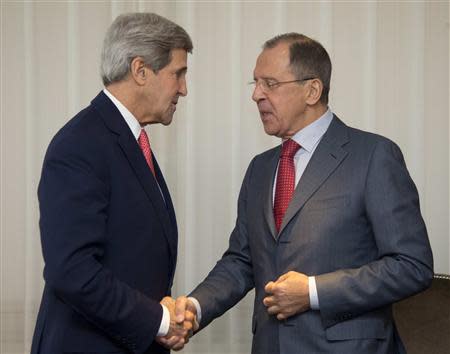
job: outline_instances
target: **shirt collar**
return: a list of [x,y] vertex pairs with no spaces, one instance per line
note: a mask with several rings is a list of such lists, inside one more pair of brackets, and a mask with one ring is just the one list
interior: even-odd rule
[[298,143],[302,148],[309,152],[311,152],[319,142],[327,130],[330,124],[333,117],[333,114],[329,108],[322,116],[296,133],[291,139]]
[[123,117],[130,129],[132,133],[136,140],[138,140],[142,128],[140,125],[138,121],[132,113],[116,98],[105,88],[103,91],[105,94],[112,102],[117,108]]

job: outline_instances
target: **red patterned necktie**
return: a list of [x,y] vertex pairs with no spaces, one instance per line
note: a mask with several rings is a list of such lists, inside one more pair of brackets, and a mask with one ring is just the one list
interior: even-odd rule
[[296,153],[300,148],[300,145],[291,139],[287,139],[283,144],[279,162],[276,185],[274,207],[274,217],[277,231],[279,232],[283,219],[295,189],[295,174],[294,157]]
[[141,149],[149,167],[154,176],[156,176],[155,171],[155,170],[152,158],[152,153],[148,137],[145,130],[141,128],[141,132],[140,135],[138,139],[138,143]]

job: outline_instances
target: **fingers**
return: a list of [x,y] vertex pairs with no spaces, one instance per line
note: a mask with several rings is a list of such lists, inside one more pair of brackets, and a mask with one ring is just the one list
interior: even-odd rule
[[271,281],[266,284],[265,289],[266,293],[271,294],[277,293],[275,292],[280,289],[280,286],[283,286],[283,282],[289,277],[287,274],[280,277],[276,280],[276,282]]
[[267,307],[269,307],[275,304],[276,302],[275,297],[273,296],[268,296],[263,299],[263,304]]
[[187,310],[185,313],[185,319],[183,323],[184,329],[191,331],[195,330],[196,317],[191,311]]
[[273,290],[275,286],[275,283],[272,281],[271,281],[267,283],[265,287],[265,291],[268,293],[273,293]]
[[180,338],[179,341],[172,346],[171,349],[175,351],[179,351],[179,350],[183,349],[184,345],[185,345],[185,341],[184,338]]
[[276,316],[278,320],[284,320],[294,315],[302,313],[310,309],[309,298],[309,290],[308,275],[294,271],[290,271],[281,275],[275,282],[271,281],[266,284],[265,289],[268,295],[263,300],[264,307],[266,306],[268,314]]
[[157,337],[157,341],[161,344],[168,349],[173,349],[174,346],[180,347],[179,346],[182,341],[182,345],[184,346],[184,339],[177,336],[173,336],[169,338],[163,337]]
[[287,272],[289,273],[286,273],[282,275],[277,279],[275,283],[277,284],[284,281],[289,278],[291,272]]
[[276,305],[274,306],[269,306],[267,310],[270,315],[274,315],[279,313],[281,310],[282,309],[278,306]]
[[178,297],[175,303],[175,309],[176,321],[179,323],[183,323],[183,322],[185,319],[185,314],[188,300],[185,296],[182,296]]
[[189,337],[193,335],[193,332],[199,328],[196,316],[197,309],[194,304],[186,296],[181,296],[175,300],[170,297],[166,297],[161,300],[161,303],[169,308],[171,318],[169,331],[164,338],[157,337],[157,341],[163,346],[174,351],[181,350],[184,346],[189,341]]
[[197,331],[199,328],[199,323],[197,319],[197,317],[195,317],[193,324],[193,331]]
[[184,328],[189,331],[193,331],[198,330],[199,326],[196,315],[197,310],[193,302],[186,297],[182,296],[177,299],[175,307],[175,310],[177,321],[180,319],[182,314],[184,318]]
[[184,314],[184,320],[187,321],[193,322],[195,318],[194,312],[193,314],[190,310],[186,310]]
[[274,315],[279,313],[281,310],[280,304],[277,301],[275,297],[276,296],[268,296],[263,299],[263,304],[267,307],[267,311],[270,315]]
[[284,315],[283,313],[280,313],[276,315],[277,319],[281,321],[281,320],[285,320],[288,316]]
[[184,321],[183,324],[183,328],[187,331],[191,331],[193,327],[193,325],[192,321]]
[[174,304],[175,300],[169,296],[167,296],[163,298],[160,302],[160,303],[168,308],[169,308]]
[[280,306],[276,305],[268,307],[267,312],[271,315],[276,315],[277,319],[280,320],[284,320],[295,314],[295,310],[294,312],[291,308],[284,308]]
[[188,298],[186,298],[186,310],[191,312],[193,315],[195,319],[197,315],[197,308],[193,302]]

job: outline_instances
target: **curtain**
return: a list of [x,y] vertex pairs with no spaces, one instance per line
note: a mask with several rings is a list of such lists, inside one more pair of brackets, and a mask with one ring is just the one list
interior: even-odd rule
[[[39,213],[36,194],[44,154],[51,138],[63,124],[89,103],[102,87],[99,75],[99,57],[105,31],[115,17],[123,12],[146,11],[156,12],[182,25],[193,38],[194,52],[188,59],[188,96],[180,100],[173,123],[168,127],[149,127],[153,149],[163,170],[175,204],[179,227],[179,256],[173,295],[180,295],[190,291],[205,277],[225,250],[235,221],[237,196],[247,166],[253,156],[280,143],[264,133],[248,82],[253,79],[253,68],[264,41],[280,33],[293,31],[303,33],[320,41],[329,52],[333,65],[330,108],[349,125],[384,135],[395,141],[402,149],[410,172],[419,190],[422,209],[434,253],[436,271],[450,273],[449,215],[449,5],[447,1],[351,2],[274,1],[270,2],[220,1],[215,2],[155,1],[6,1],[1,2],[0,225],[1,302],[0,352],[8,354],[29,352],[43,285],[42,271],[43,265],[38,226]],[[251,292],[241,303],[193,338],[184,353],[249,353],[251,344],[251,317],[253,297]]]

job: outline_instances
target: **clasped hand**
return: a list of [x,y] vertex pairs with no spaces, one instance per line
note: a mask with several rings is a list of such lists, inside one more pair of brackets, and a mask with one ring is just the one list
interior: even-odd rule
[[192,335],[199,327],[197,320],[195,305],[189,300],[183,296],[175,300],[170,297],[163,298],[160,303],[168,308],[170,315],[170,326],[167,335],[163,337],[157,337],[156,339],[160,344],[169,349],[177,351],[182,349]]
[[263,299],[263,303],[267,308],[268,313],[276,316],[278,320],[284,320],[293,315],[307,311],[310,307],[308,277],[304,274],[293,271],[289,271],[278,278],[275,282],[271,281],[265,286],[265,290],[268,296]]

